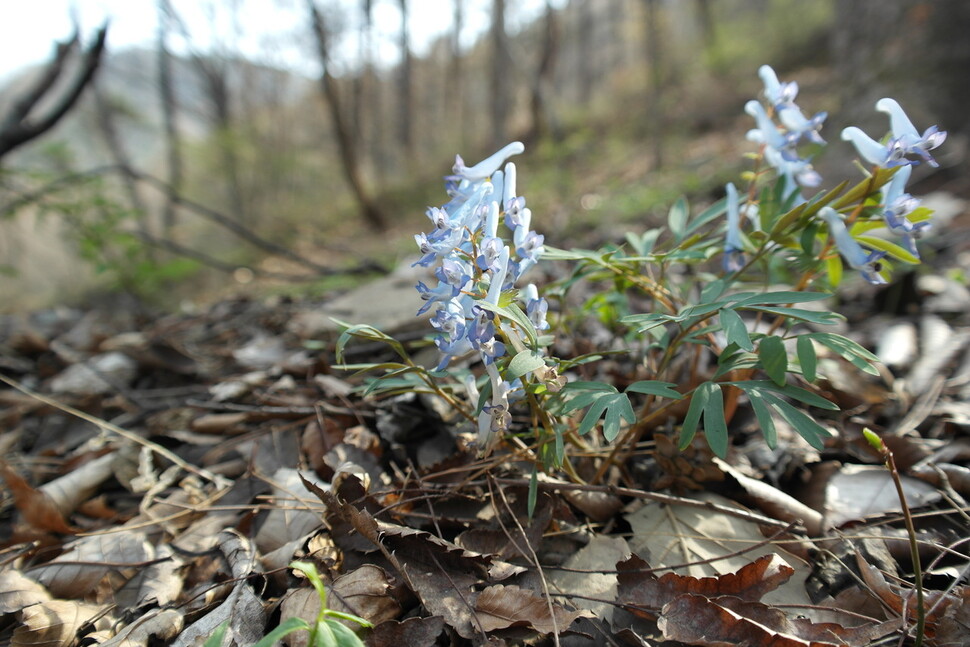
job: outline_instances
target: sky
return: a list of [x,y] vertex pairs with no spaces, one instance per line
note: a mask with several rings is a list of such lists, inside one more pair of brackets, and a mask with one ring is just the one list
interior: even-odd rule
[[[156,26],[156,0],[0,0],[0,82],[23,67],[50,60],[56,42],[70,37],[75,19],[89,42],[91,35],[106,18],[110,18],[108,46],[111,51],[138,44],[150,45],[154,41]],[[192,38],[192,43],[173,41],[173,50],[204,50],[210,47],[228,47],[248,57],[306,74],[318,73],[308,56],[309,36],[307,32],[305,0],[170,0],[176,12],[182,17]],[[435,37],[449,30],[452,14],[452,0],[410,0],[413,49],[420,55]],[[396,0],[375,0],[375,49],[379,60],[391,62],[399,55],[395,41],[400,19]],[[471,42],[488,23],[488,0],[466,0],[466,28],[462,41]],[[544,7],[544,0],[524,0],[516,4],[515,15],[509,17],[510,27],[536,16]],[[358,0],[327,0],[321,5],[358,7]],[[357,52],[356,44],[346,43],[339,51]],[[227,8],[239,5],[235,23]]]

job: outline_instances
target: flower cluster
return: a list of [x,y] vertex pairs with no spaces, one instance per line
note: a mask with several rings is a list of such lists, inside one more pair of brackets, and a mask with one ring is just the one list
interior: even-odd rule
[[763,65],[759,70],[759,75],[764,84],[764,95],[769,107],[756,100],[749,101],[745,106],[745,111],[755,119],[757,127],[748,132],[747,138],[764,146],[764,159],[784,180],[783,196],[787,199],[794,193],[798,202],[805,202],[798,187],[817,187],[823,178],[814,170],[809,158],[800,156],[798,146],[804,142],[824,145],[826,141],[818,134],[828,113],[820,112],[808,119],[794,102],[799,88],[795,82],[781,83],[771,66]]
[[[493,308],[501,305],[503,293],[513,289],[518,279],[535,264],[543,250],[543,236],[530,229],[531,213],[523,197],[516,195],[516,166],[506,159],[524,151],[523,143],[513,142],[478,164],[468,167],[458,155],[451,175],[446,177],[446,190],[451,199],[444,206],[428,208],[427,215],[434,225],[432,232],[415,235],[415,239],[423,255],[416,265],[435,266],[436,286],[430,287],[420,281],[416,287],[425,303],[417,313],[422,314],[434,308],[431,324],[438,332],[435,342],[442,355],[436,370],[443,370],[454,357],[476,352],[485,366],[491,382],[491,402],[485,405],[479,418],[479,434],[483,444],[493,433],[507,428],[509,421],[509,403],[518,391],[517,383],[503,380],[495,361],[506,355],[506,341],[518,347],[522,341],[510,327],[502,323]],[[535,285],[529,285],[520,292],[526,312],[537,331],[546,329],[547,302],[539,297]],[[499,235],[499,224],[502,219],[511,234],[512,247]]]
[[[915,240],[930,226],[928,221],[915,222],[910,217],[919,205],[919,201],[905,191],[913,165],[923,162],[938,166],[930,151],[943,144],[947,133],[933,126],[920,133],[898,103],[889,97],[876,102],[876,109],[889,115],[891,132],[882,142],[874,140],[858,127],[847,127],[842,132],[842,139],[853,143],[862,159],[877,168],[900,167],[883,188],[880,212],[885,227],[899,238],[901,247],[913,257],[920,258]],[[806,202],[800,187],[817,187],[822,180],[807,157],[801,157],[797,147],[804,142],[825,145],[819,131],[827,113],[821,112],[808,119],[794,102],[798,91],[797,83],[781,83],[772,68],[764,64],[758,71],[763,82],[765,103],[753,100],[746,104],[745,111],[755,119],[757,127],[748,132],[747,139],[761,144],[763,160],[780,176],[783,202],[795,206]],[[871,284],[883,284],[886,280],[879,274],[881,260],[888,254],[884,250],[865,250],[853,236],[842,215],[825,206],[818,213],[840,253],[851,267],[860,271]],[[738,197],[736,188],[730,183],[727,188],[727,236],[725,242],[724,265],[726,271],[738,271],[743,265]]]

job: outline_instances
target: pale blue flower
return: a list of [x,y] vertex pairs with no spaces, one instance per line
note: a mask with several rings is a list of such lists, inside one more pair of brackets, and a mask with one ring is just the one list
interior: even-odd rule
[[881,268],[879,261],[886,256],[886,252],[878,251],[866,252],[852,236],[848,230],[841,215],[831,207],[825,206],[819,210],[818,215],[826,221],[831,235],[839,251],[849,265],[860,272],[867,281],[873,284],[885,284],[886,282],[878,272]]
[[783,83],[779,81],[775,72],[769,65],[762,65],[759,69],[758,73],[764,85],[764,90],[765,96],[772,105],[776,108],[783,105],[792,105],[798,93],[798,86],[797,82],[791,82]]
[[898,142],[891,142],[887,146],[873,139],[858,127],[852,126],[842,129],[841,138],[852,143],[855,147],[860,157],[867,162],[875,166],[892,167],[908,163],[904,156],[904,151]]
[[724,248],[723,267],[726,272],[736,272],[744,266],[743,245],[740,233],[740,219],[739,198],[737,190],[733,183],[728,183],[726,187],[727,195],[727,230]]
[[520,142],[512,142],[479,163],[471,167],[466,166],[460,155],[456,155],[456,160],[453,170],[454,175],[446,179],[466,180],[472,182],[488,179],[495,173],[508,158],[524,151],[524,145]]
[[921,201],[905,192],[905,186],[910,178],[912,167],[908,165],[898,170],[883,188],[883,218],[888,228],[902,239],[902,246],[919,259],[919,254],[916,241],[932,224],[928,221],[913,223],[906,217],[918,207]]
[[887,97],[879,100],[876,104],[876,109],[889,115],[893,138],[902,149],[904,155],[917,155],[932,166],[937,167],[939,163],[928,153],[942,144],[946,138],[946,131],[940,131],[936,125],[930,127],[921,135],[896,100]]
[[814,143],[822,145],[826,143],[819,132],[827,115],[825,111],[817,113],[810,119],[806,118],[797,106],[792,105],[779,108],[777,114],[780,121],[792,136],[796,136],[800,139],[805,138]]
[[538,331],[548,330],[549,326],[547,319],[547,314],[549,305],[546,300],[538,295],[538,291],[535,284],[530,283],[523,289],[522,296],[526,305],[526,313],[533,324]]

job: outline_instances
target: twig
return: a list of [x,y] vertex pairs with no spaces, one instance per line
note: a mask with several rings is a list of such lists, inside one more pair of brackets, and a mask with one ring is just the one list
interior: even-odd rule
[[197,475],[211,482],[221,489],[229,485],[224,476],[214,474],[203,468],[198,467],[187,462],[169,450],[157,444],[104,420],[36,392],[7,376],[0,374],[0,381],[28,396],[56,409],[95,425],[101,429],[113,433],[139,445],[147,448],[186,471]]

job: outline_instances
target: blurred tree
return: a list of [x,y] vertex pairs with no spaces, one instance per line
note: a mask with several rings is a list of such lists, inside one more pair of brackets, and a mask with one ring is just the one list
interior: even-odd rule
[[371,227],[378,230],[387,229],[387,219],[383,211],[367,190],[364,184],[360,168],[360,156],[341,103],[339,93],[330,71],[329,36],[323,15],[313,0],[307,0],[307,7],[310,14],[311,25],[317,48],[317,54],[322,70],[320,78],[320,88],[330,113],[333,130],[341,159],[341,167],[357,201],[365,221]]
[[492,18],[490,30],[492,47],[491,62],[490,87],[489,92],[490,96],[491,138],[492,146],[496,149],[506,144],[506,121],[510,105],[510,86],[512,66],[512,60],[509,52],[508,37],[506,29],[505,0],[492,0]]
[[[464,26],[464,0],[454,0],[451,39],[451,53],[449,74],[450,90],[442,93],[446,103],[445,107],[446,113],[450,112],[454,123],[462,124],[464,100],[463,57],[461,49],[461,32]],[[459,138],[457,143],[460,149],[464,149],[465,143],[465,129],[458,127]]]
[[410,44],[409,11],[408,0],[398,0],[401,16],[399,48],[401,57],[398,73],[398,109],[399,143],[407,159],[413,159],[412,90],[413,77],[412,70],[412,56]]
[[[6,113],[0,117],[0,160],[11,151],[38,137],[52,128],[70,111],[93,78],[101,62],[107,33],[107,24],[96,32],[94,40],[85,50],[80,48],[80,38],[77,28],[69,40],[57,45],[53,59],[43,69],[30,86],[12,101]],[[70,63],[75,57],[77,61],[76,67]],[[62,83],[59,88],[55,87],[58,82]]]
[[177,122],[177,106],[174,86],[172,56],[167,45],[174,13],[169,0],[158,0],[156,7],[158,16],[157,35],[156,34],[158,87],[162,116],[166,155],[166,178],[168,185],[172,187],[172,193],[167,194],[162,211],[162,226],[165,233],[169,234],[176,223],[177,215],[177,206],[172,195],[181,193],[183,185],[183,144]]
[[529,139],[534,140],[551,133],[557,140],[561,137],[561,130],[552,104],[553,78],[558,57],[561,27],[558,15],[550,0],[547,0],[545,15],[543,21],[543,39],[535,78],[532,85],[531,110],[532,125]]

